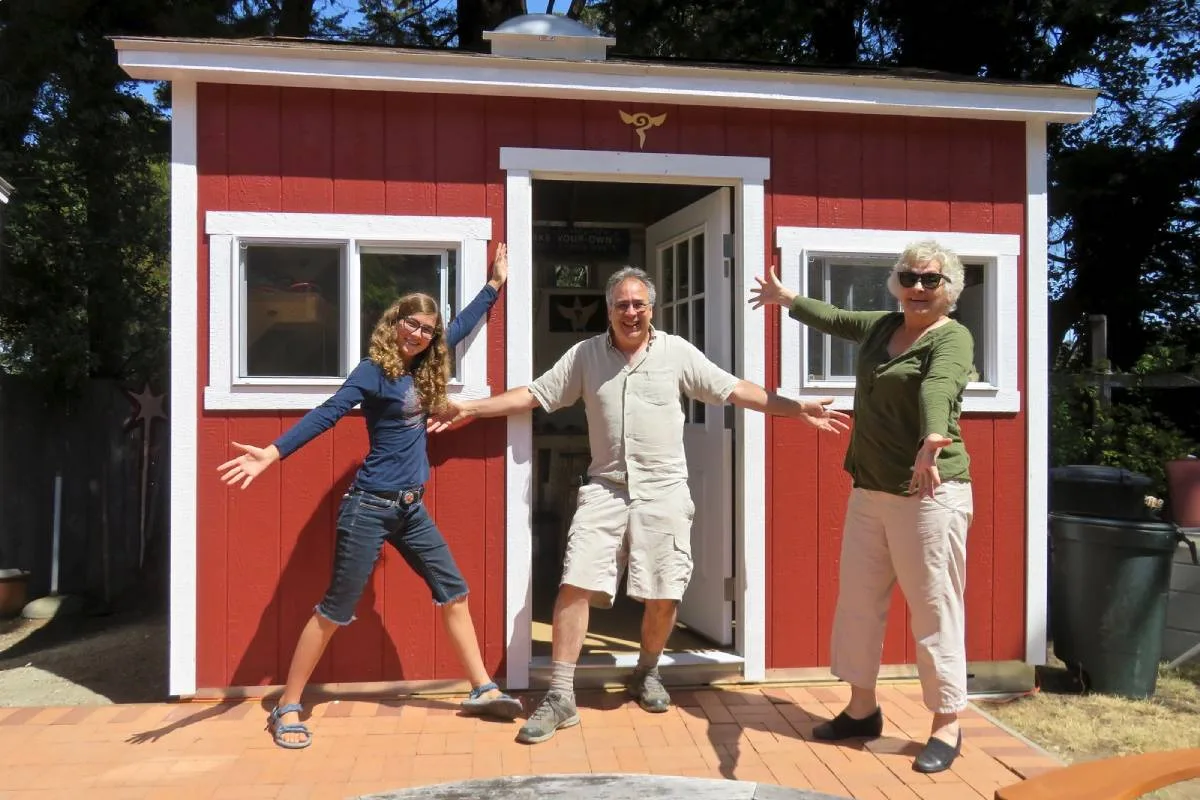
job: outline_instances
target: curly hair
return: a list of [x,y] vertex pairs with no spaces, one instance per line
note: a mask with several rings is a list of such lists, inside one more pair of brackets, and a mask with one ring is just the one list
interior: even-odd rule
[[370,337],[369,358],[393,381],[402,375],[405,369],[399,350],[397,329],[403,319],[417,313],[436,315],[435,333],[427,349],[414,359],[409,368],[423,408],[428,413],[437,413],[445,407],[447,402],[446,386],[450,376],[450,355],[444,339],[444,327],[437,301],[425,294],[414,293],[401,296],[381,315]]

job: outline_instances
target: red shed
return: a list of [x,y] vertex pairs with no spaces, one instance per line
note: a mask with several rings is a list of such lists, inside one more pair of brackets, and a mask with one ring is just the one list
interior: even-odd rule
[[[1095,92],[1067,87],[988,82],[925,73],[824,71],[606,58],[609,40],[564,19],[538,16],[512,20],[490,34],[490,55],[302,42],[121,38],[119,61],[132,78],[172,81],[172,384],[170,693],[185,696],[282,683],[295,638],[329,579],[335,508],[367,445],[362,419],[348,418],[241,493],[217,480],[231,440],[266,443],[331,394],[359,357],[380,305],[412,286],[436,293],[452,315],[483,285],[495,241],[509,242],[512,276],[485,324],[457,352],[452,392],[478,397],[528,383],[573,343],[604,328],[603,280],[624,263],[644,264],[659,280],[656,326],[684,336],[737,375],[793,395],[833,395],[847,409],[855,386],[847,347],[745,304],[755,276],[777,262],[786,284],[841,305],[867,309],[888,303],[885,266],[912,240],[933,236],[960,253],[969,271],[958,314],[975,335],[980,381],[967,388],[963,429],[972,458],[976,513],[968,542],[968,660],[1043,662],[1046,638],[1047,288],[1046,125],[1083,120],[1094,110]],[[749,681],[827,677],[842,520],[850,483],[840,467],[847,438],[819,435],[801,423],[691,404],[686,435],[696,514],[694,572],[665,669]],[[548,656],[548,625],[562,536],[587,448],[584,415],[578,409],[479,422],[431,440],[428,504],[467,575],[487,666],[518,690],[536,682]],[[389,552],[360,605],[358,622],[336,638],[313,680],[375,689],[452,686],[462,677],[422,584]],[[582,664],[608,668],[636,661],[636,628],[620,605],[594,617]],[[895,601],[885,652],[886,674],[907,674],[915,658],[902,601]]]

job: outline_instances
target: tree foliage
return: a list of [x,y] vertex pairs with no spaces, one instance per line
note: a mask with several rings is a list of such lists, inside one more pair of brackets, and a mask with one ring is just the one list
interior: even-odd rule
[[[1052,282],[1050,301],[1055,363],[1077,365],[1088,351],[1086,314],[1107,314],[1112,362],[1126,369],[1159,345],[1200,353],[1200,65],[1200,10],[1195,0],[762,0],[559,0],[549,6],[617,37],[617,53],[654,57],[941,71],[992,80],[1075,83],[1100,90],[1101,112],[1084,124],[1052,127],[1049,144]],[[386,45],[484,49],[483,32],[527,9],[522,0],[3,0],[0,4],[0,170],[20,190],[11,210],[0,324],[5,366],[44,375],[60,387],[97,375],[120,377],[162,361],[166,338],[166,124],[163,112],[123,78],[107,35],[277,36],[351,39]]]

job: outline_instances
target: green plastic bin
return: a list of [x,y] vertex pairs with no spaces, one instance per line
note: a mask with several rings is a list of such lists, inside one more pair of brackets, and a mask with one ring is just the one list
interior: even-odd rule
[[1184,538],[1178,528],[1170,523],[1050,513],[1050,531],[1054,554],[1051,577],[1051,596],[1056,654],[1067,664],[1080,670],[1088,688],[1098,692],[1140,699],[1154,694],[1162,649],[1172,562],[1178,542]]

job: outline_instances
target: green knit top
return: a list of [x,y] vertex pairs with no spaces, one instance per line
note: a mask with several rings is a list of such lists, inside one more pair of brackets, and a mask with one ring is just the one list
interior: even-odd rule
[[972,336],[966,327],[955,320],[929,331],[894,359],[887,352],[889,339],[903,325],[903,313],[847,311],[811,298],[797,297],[790,307],[790,316],[813,329],[858,343],[855,396],[853,405],[854,423],[844,464],[856,487],[902,495],[907,495],[914,461],[925,437],[936,432],[953,440],[938,454],[937,467],[941,480],[969,481],[969,457],[963,444],[959,422],[964,388],[975,376]]

